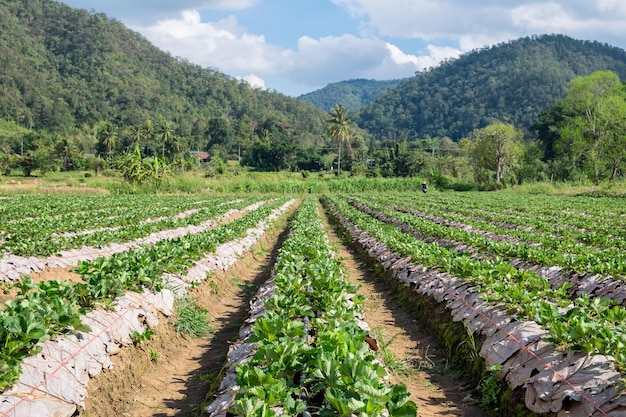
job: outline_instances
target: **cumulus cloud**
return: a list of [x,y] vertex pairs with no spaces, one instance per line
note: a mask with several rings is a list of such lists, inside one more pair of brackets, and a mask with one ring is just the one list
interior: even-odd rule
[[251,34],[238,25],[237,19],[232,15],[225,19],[215,22],[202,22],[199,12],[195,10],[188,10],[181,13],[178,18],[162,20],[151,26],[135,28],[157,46],[169,52],[173,55],[183,57],[200,65],[216,68],[228,74],[276,72],[281,67],[283,62],[290,61],[291,52],[266,43],[264,36]]
[[215,22],[202,22],[199,12],[195,10],[186,10],[174,19],[162,20],[151,26],[135,28],[157,46],[175,55],[207,67],[211,67],[244,80],[254,86],[266,88],[264,80],[276,75],[288,78],[292,83],[315,88],[337,81],[355,78],[386,79],[406,77],[426,68],[434,66],[443,59],[457,55],[461,52],[453,48],[429,46],[422,56],[407,54],[392,44],[375,38],[361,38],[353,35],[331,36],[316,39],[306,36],[300,37],[295,51],[266,43],[264,36],[251,34],[241,27],[234,16]]
[[251,87],[265,90],[266,88],[264,79],[254,74],[249,74],[245,76],[239,78],[247,82]]
[[329,83],[349,79],[359,78],[374,79],[388,79],[403,78],[411,76],[416,72],[435,66],[445,59],[459,56],[461,51],[451,47],[427,46],[423,54],[417,55],[404,53],[397,45],[374,38],[359,38],[352,35],[345,35],[337,37],[325,37],[318,40],[303,36],[299,41],[294,65],[288,69],[287,76],[294,82],[315,87],[323,86]]
[[475,39],[485,42],[478,47],[533,34],[552,33],[562,33],[575,37],[587,39],[592,35],[620,36],[624,41],[624,33],[623,29],[626,25],[626,2],[619,0],[555,0],[546,2],[521,0],[514,0],[505,2],[494,0],[387,0],[383,2],[376,0],[331,0],[356,18],[363,19],[369,27],[381,36],[421,39],[429,41],[442,40],[451,40],[465,44],[460,49],[467,50],[477,47]]
[[[442,60],[458,57],[461,53],[529,35],[547,33],[561,33],[578,38],[602,40],[616,45],[626,42],[626,2],[622,0],[510,0],[506,2],[499,0],[349,0],[329,0],[353,18],[358,30],[351,34],[330,31],[328,36],[296,34],[297,45],[289,48],[270,43],[263,34],[253,33],[240,24],[236,16],[237,11],[261,4],[261,0],[138,0],[109,0],[101,6],[105,12],[109,9],[126,9],[129,16],[151,19],[140,22],[129,18],[126,22],[156,45],[174,55],[245,80],[254,87],[273,89],[272,80],[281,79],[292,86],[300,86],[301,91],[319,88],[331,82],[355,78],[389,79],[407,77],[419,71],[438,65]],[[201,10],[219,10],[222,17],[231,12],[230,16],[220,20],[202,21]],[[409,52],[399,46],[415,40],[420,46]],[[92,4],[95,0],[71,0]],[[293,17],[303,19],[307,16]]]

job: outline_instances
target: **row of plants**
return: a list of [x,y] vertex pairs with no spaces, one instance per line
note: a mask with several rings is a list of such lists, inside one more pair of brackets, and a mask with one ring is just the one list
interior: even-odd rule
[[171,216],[183,211],[200,207],[204,203],[209,203],[213,200],[222,200],[218,197],[191,198],[187,196],[167,196],[157,199],[152,196],[137,195],[132,200],[125,196],[110,196],[104,201],[101,196],[86,197],[78,195],[67,195],[65,198],[67,206],[71,210],[53,211],[48,209],[43,212],[27,216],[23,214],[22,210],[31,211],[33,204],[36,208],[48,197],[40,195],[36,195],[17,205],[12,205],[11,211],[7,210],[2,229],[10,233],[16,233],[21,228],[28,228],[36,225],[50,231],[52,233],[71,232],[97,228],[114,226],[127,222],[126,218],[134,220],[146,220],[152,217]]
[[[114,242],[124,242],[143,237],[155,232],[193,225],[198,225],[208,220],[213,219],[231,209],[239,209],[258,200],[255,197],[235,200],[220,197],[205,200],[202,205],[195,203],[178,204],[158,210],[154,210],[138,201],[123,215],[113,217],[101,213],[100,220],[83,222],[73,217],[64,216],[56,220],[54,226],[43,217],[35,220],[30,225],[16,224],[0,235],[3,239],[0,250],[24,256],[41,256],[50,255],[66,249],[88,246],[101,247]],[[58,233],[61,231],[66,232],[71,230],[82,230],[84,233]],[[90,227],[99,227],[93,230],[86,230]],[[187,210],[182,216],[178,214]]]
[[626,214],[622,198],[606,197],[567,196],[539,194],[535,195],[529,194],[493,193],[488,194],[471,192],[460,194],[441,194],[433,201],[439,201],[444,204],[460,202],[462,206],[472,210],[498,213],[497,208],[505,207],[513,212],[522,214],[530,213],[542,216],[556,215],[570,223],[583,222],[588,218],[592,217],[604,219],[610,222],[617,221]]
[[429,213],[453,214],[458,217],[474,219],[528,231],[532,230],[539,234],[549,234],[584,243],[601,246],[613,246],[616,239],[621,241],[622,245],[626,239],[625,216],[624,209],[618,205],[619,199],[582,197],[577,198],[499,194],[479,195],[474,193],[453,196],[442,194],[419,200],[414,198],[405,199]]
[[163,273],[168,272],[182,274],[195,262],[214,250],[219,244],[245,236],[247,230],[268,217],[272,210],[286,202],[285,198],[274,200],[234,221],[210,230],[173,239],[163,240],[153,245],[143,245],[134,249],[80,264],[74,271],[81,275],[81,282],[75,283],[54,280],[37,283],[26,277],[14,285],[17,290],[16,297],[6,302],[0,313],[0,389],[4,389],[16,382],[21,372],[20,364],[23,359],[37,353],[40,349],[37,344],[63,333],[88,330],[80,322],[81,315],[96,307],[111,307],[115,299],[130,290],[141,292],[146,288],[158,291],[164,286]]
[[435,243],[428,243],[415,238],[412,234],[405,233],[393,225],[382,222],[348,204],[344,199],[325,195],[324,201],[331,204],[358,227],[399,255],[409,257],[415,263],[447,273],[476,286],[487,301],[505,305],[510,312],[523,319],[534,321],[548,330],[547,341],[558,347],[612,356],[622,373],[626,364],[626,310],[609,300],[591,297],[585,294],[573,300],[569,298],[566,285],[553,289],[547,280],[531,271],[518,269],[499,259],[477,260],[468,255],[445,248]]
[[130,205],[125,202],[130,202],[136,196],[121,196],[113,198],[108,195],[84,195],[78,194],[74,195],[60,194],[17,194],[3,197],[0,206],[0,225],[16,219],[25,218],[36,218],[42,216],[52,216],[71,213],[77,213],[85,210],[90,211],[95,210],[101,207],[105,208],[114,207],[115,203],[119,203],[124,206]]
[[344,280],[342,265],[330,248],[320,219],[316,199],[310,197],[305,199],[290,225],[290,234],[282,246],[273,271],[273,278],[276,288],[272,297],[266,300],[264,315],[256,319],[253,329],[253,336],[247,341],[256,343],[253,356],[237,366],[236,384],[239,388],[229,415],[270,417],[280,414],[310,416],[416,416],[417,406],[408,399],[409,394],[403,384],[389,385],[382,380],[386,372],[365,340],[368,332],[360,327],[356,316],[362,314],[361,297],[354,295],[357,287]]
[[540,246],[534,242],[520,239],[520,233],[510,233],[510,230],[503,229],[497,230],[499,236],[508,238],[515,234],[515,239],[497,240],[485,234],[483,230],[490,227],[484,227],[478,230],[473,227],[471,231],[462,227],[468,224],[475,226],[473,222],[458,223],[456,227],[440,218],[433,219],[431,215],[423,216],[418,212],[403,207],[395,206],[390,207],[385,204],[377,203],[371,200],[353,196],[351,199],[378,212],[409,225],[413,231],[429,239],[442,239],[448,241],[451,246],[458,242],[489,255],[501,257],[510,260],[523,260],[540,266],[560,266],[569,272],[580,273],[590,272],[603,275],[610,275],[620,278],[626,278],[626,253],[618,248],[607,248],[601,249],[569,241],[565,239],[544,235],[536,240],[542,241]]

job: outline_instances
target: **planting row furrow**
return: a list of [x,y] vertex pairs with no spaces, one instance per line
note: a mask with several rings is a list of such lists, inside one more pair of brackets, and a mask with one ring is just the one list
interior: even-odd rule
[[[171,229],[188,225],[198,224],[224,211],[225,207],[240,208],[244,205],[254,203],[256,199],[248,199],[247,203],[240,200],[230,201],[220,197],[205,207],[196,207],[188,214],[184,216],[179,216],[183,210],[181,206],[176,210],[169,209],[154,213],[157,217],[145,216],[150,212],[150,208],[139,204],[123,216],[103,221],[87,223],[79,221],[72,227],[65,227],[65,220],[52,228],[45,224],[47,219],[43,216],[37,225],[20,226],[16,229],[7,231],[3,236],[2,252],[7,252],[23,256],[44,256],[53,254],[65,249],[78,248],[85,246],[103,246],[107,244],[129,241],[162,230]],[[172,215],[167,217],[161,215],[167,212]]]
[[[494,235],[482,229],[478,231],[466,223],[442,219],[436,216],[407,208],[396,206],[389,208],[380,203],[379,208],[389,214],[393,211],[407,213],[408,215],[397,213],[393,217],[401,217],[404,222],[408,223],[417,230],[426,234],[468,244],[479,249],[507,259],[518,259],[547,267],[558,266],[570,273],[584,274],[589,273],[599,274],[603,276],[611,275],[618,279],[626,277],[626,253],[617,247],[606,247],[602,248],[592,247],[565,239],[548,239],[544,237],[537,240],[527,240],[522,236],[515,235],[508,238],[506,232],[500,230],[500,234]],[[365,203],[360,199],[361,204],[372,204]]]
[[[516,245],[509,242],[505,244],[500,241],[492,241],[485,235],[455,228],[449,225],[441,226],[414,216],[410,211],[400,208],[387,209],[383,206],[369,203],[350,202],[358,209],[384,222],[393,224],[404,232],[413,234],[417,239],[430,243],[435,243],[454,252],[467,254],[478,260],[492,260],[500,256],[515,268],[533,272],[547,279],[553,289],[565,288],[572,298],[581,297],[585,293],[591,296],[607,299],[626,307],[626,283],[623,279],[615,280],[609,275],[596,273],[600,270],[604,272],[606,268],[594,268],[592,261],[587,264],[587,270],[579,268],[582,272],[573,271],[563,267],[562,256],[553,252],[521,243]],[[409,216],[397,212],[409,212]],[[577,265],[586,265],[578,260]]]
[[143,287],[115,297],[107,309],[91,310],[81,317],[81,325],[90,328],[61,335],[53,340],[39,342],[36,355],[25,358],[21,366],[22,372],[18,382],[0,396],[0,415],[17,417],[34,415],[43,416],[73,416],[77,407],[82,407],[87,393],[87,382],[103,369],[113,367],[108,355],[115,354],[120,348],[132,344],[134,339],[155,330],[160,315],[170,316],[177,300],[184,296],[187,287],[205,278],[207,273],[218,268],[226,268],[234,263],[239,255],[250,249],[267,228],[293,204],[292,200],[265,211],[264,216],[251,216],[240,224],[250,226],[242,232],[222,234],[235,239],[218,245],[213,252],[209,251],[206,256],[195,261],[193,267],[180,273],[161,273],[160,283],[151,288]]
[[591,297],[584,293],[574,300],[570,299],[565,288],[553,289],[547,279],[531,271],[520,270],[501,260],[482,260],[472,259],[468,254],[460,254],[433,243],[427,243],[401,231],[393,225],[382,222],[336,198],[332,198],[333,203],[355,224],[389,247],[389,249],[403,256],[409,256],[416,263],[451,274],[479,288],[487,300],[505,304],[510,311],[535,321],[550,330],[548,336],[556,345],[600,353],[614,357],[619,367],[626,365],[626,353],[623,348],[626,344],[626,308],[614,305],[611,300]]
[[[88,229],[93,229],[137,223],[144,219],[165,216],[170,217],[180,212],[197,207],[195,203],[199,201],[197,197],[179,196],[175,199],[171,196],[163,196],[159,199],[152,196],[136,196],[131,199],[125,196],[109,196],[106,201],[102,201],[97,197],[93,197],[93,201],[82,196],[68,195],[65,199],[66,206],[72,211],[52,212],[44,209],[35,216],[27,217],[22,213],[32,211],[26,205],[30,204],[39,207],[41,202],[45,203],[48,197],[39,196],[37,200],[25,201],[21,207],[13,207],[14,212],[12,217],[1,224],[0,235],[4,236],[27,237],[35,228],[40,233],[52,234],[66,232],[77,232]],[[207,201],[208,205],[225,201],[223,197],[212,197],[213,203]],[[94,205],[94,201],[100,204]]]
[[356,287],[347,283],[343,277],[342,266],[329,247],[314,198],[310,197],[304,201],[290,225],[290,234],[281,248],[270,279],[259,291],[256,298],[251,302],[251,314],[240,331],[240,340],[230,349],[226,375],[213,402],[206,408],[210,416],[268,416],[283,415],[322,416],[326,415],[397,416],[416,416],[416,405],[408,400],[409,395],[404,384],[388,385],[384,380],[386,372],[366,340],[368,333],[366,325],[362,320],[361,299],[355,295]]
[[62,250],[55,254],[45,257],[25,257],[13,254],[5,254],[0,260],[0,282],[13,283],[20,280],[21,275],[25,275],[34,272],[39,272],[47,268],[63,268],[75,266],[82,261],[88,261],[100,257],[127,251],[145,244],[152,244],[165,239],[171,239],[189,234],[199,233],[214,227],[223,220],[237,213],[254,210],[263,204],[263,202],[257,202],[246,207],[237,208],[227,205],[222,205],[212,211],[213,217],[196,224],[185,225],[172,229],[160,230],[132,240],[119,243],[113,243],[103,247],[86,246],[67,250]]
[[540,327],[532,320],[521,318],[508,304],[494,303],[493,290],[448,272],[440,271],[419,261],[417,252],[428,249],[423,246],[413,251],[408,240],[402,242],[393,229],[374,229],[371,221],[361,220],[351,207],[338,199],[324,198],[324,205],[360,247],[364,249],[372,259],[379,263],[399,281],[421,297],[431,298],[449,310],[450,320],[463,322],[466,328],[481,338],[482,344],[477,348],[487,367],[496,367],[499,371],[497,376],[513,390],[522,388],[526,407],[536,413],[553,413],[560,417],[619,416],[626,412],[620,386],[621,373],[614,367],[613,357],[565,349],[562,343],[549,343],[556,341],[551,333],[553,326]]
[[[611,199],[588,199],[582,198],[572,199],[543,196],[539,199],[527,195],[510,196],[504,199],[502,195],[491,195],[486,199],[481,194],[472,194],[468,196],[438,196],[427,201],[412,199],[427,211],[441,213],[445,216],[454,215],[458,218],[475,218],[478,223],[488,223],[512,230],[532,231],[536,234],[558,236],[585,243],[603,246],[613,240],[625,241],[626,231],[622,215],[612,215],[602,208],[602,204],[615,204]],[[568,211],[573,205],[578,205],[580,212],[577,216],[566,215]],[[538,209],[542,202],[551,201],[548,206]]]
[[195,234],[188,234],[172,239],[161,240],[153,244],[147,244],[106,257],[100,257],[88,262],[81,261],[75,271],[81,275],[82,282],[74,283],[55,281],[43,281],[36,285],[28,278],[14,285],[19,291],[17,298],[7,301],[0,313],[0,364],[2,372],[0,376],[0,389],[12,384],[19,375],[21,360],[37,351],[37,343],[64,332],[68,329],[84,330],[80,322],[80,315],[90,309],[109,303],[129,290],[142,292],[144,288],[157,289],[163,288],[162,276],[164,272],[181,274],[207,253],[214,252],[217,245],[245,236],[247,229],[261,221],[285,201],[275,200],[264,205],[227,224]]
[[[616,225],[611,226],[605,225],[601,221],[601,230],[596,221],[587,220],[586,229],[574,230],[566,224],[560,222],[556,213],[539,220],[538,215],[510,213],[510,208],[502,207],[502,212],[507,214],[508,221],[515,217],[515,222],[506,222],[502,220],[504,214],[487,216],[481,215],[463,207],[460,202],[443,206],[421,201],[413,203],[403,200],[391,199],[392,203],[394,202],[405,210],[409,210],[422,217],[441,223],[459,224],[476,231],[506,236],[518,239],[533,245],[538,245],[561,252],[582,253],[592,245],[596,251],[622,249],[626,249],[626,237],[616,236]],[[540,221],[544,226],[540,228],[530,226]],[[387,199],[381,203],[389,204],[391,200]]]

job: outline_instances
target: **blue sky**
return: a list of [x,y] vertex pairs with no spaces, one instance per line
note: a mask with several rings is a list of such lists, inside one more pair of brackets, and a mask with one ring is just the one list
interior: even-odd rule
[[385,80],[403,78],[474,49],[530,35],[560,33],[579,39],[600,41],[626,49],[626,1],[619,0],[359,0],[62,0],[73,7],[103,12],[143,35],[155,45],[173,55],[247,81],[251,85],[295,96],[321,88],[329,83],[358,78]]

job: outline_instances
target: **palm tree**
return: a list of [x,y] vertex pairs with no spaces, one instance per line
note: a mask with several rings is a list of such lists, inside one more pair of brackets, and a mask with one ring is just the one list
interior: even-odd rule
[[347,112],[340,103],[330,111],[327,121],[329,125],[327,132],[327,135],[333,139],[339,142],[337,175],[340,175],[341,171],[341,165],[342,145],[345,140],[348,146],[350,145],[350,132],[351,120],[350,120]]
[[164,119],[161,119],[158,124],[156,128],[156,136],[160,139],[162,147],[162,157],[165,156],[165,149],[166,145],[173,139],[175,135],[173,127],[171,123]]
[[127,128],[126,132],[127,134],[130,138],[132,142],[134,148],[142,147],[141,146],[143,139],[142,125],[132,125]]
[[111,158],[113,151],[117,145],[117,128],[110,122],[105,122],[100,129],[98,133],[99,140],[102,145],[107,151],[107,158]]
[[148,119],[141,125],[140,129],[141,135],[141,139],[139,140],[145,144],[144,151],[144,155],[148,154],[148,145],[149,143],[152,139],[154,133],[154,129],[152,121]]

